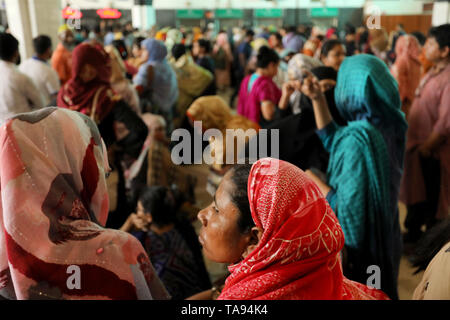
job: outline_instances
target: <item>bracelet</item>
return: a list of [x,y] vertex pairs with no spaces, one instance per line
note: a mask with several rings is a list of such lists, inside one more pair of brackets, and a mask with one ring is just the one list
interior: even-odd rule
[[220,294],[221,292],[220,288],[217,286],[213,286],[211,289],[212,293],[211,291],[211,296],[213,300],[216,300]]

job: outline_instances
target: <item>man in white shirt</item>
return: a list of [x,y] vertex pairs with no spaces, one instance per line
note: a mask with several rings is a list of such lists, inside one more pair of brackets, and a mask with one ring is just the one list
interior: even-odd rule
[[35,55],[31,58],[25,61],[20,65],[19,70],[31,78],[42,95],[44,99],[44,105],[47,106],[55,100],[60,88],[60,81],[57,73],[48,63],[52,56],[52,42],[49,36],[41,35],[32,40],[35,52]]
[[43,97],[31,79],[17,69],[16,64],[19,59],[19,51],[18,49],[19,43],[15,37],[7,33],[0,33],[0,126],[4,124],[6,120],[20,113],[28,112],[44,107]]

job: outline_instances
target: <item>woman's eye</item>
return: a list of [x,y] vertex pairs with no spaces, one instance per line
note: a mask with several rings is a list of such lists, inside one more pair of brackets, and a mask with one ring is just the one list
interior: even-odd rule
[[219,211],[214,205],[213,207],[214,210],[217,214]]

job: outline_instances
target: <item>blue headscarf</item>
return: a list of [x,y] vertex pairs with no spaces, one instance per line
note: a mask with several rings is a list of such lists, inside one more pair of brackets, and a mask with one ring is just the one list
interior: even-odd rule
[[166,57],[168,52],[166,47],[164,43],[161,41],[157,40],[153,38],[149,38],[151,39],[147,39],[142,42],[141,47],[145,48],[149,53],[148,63],[162,62]]

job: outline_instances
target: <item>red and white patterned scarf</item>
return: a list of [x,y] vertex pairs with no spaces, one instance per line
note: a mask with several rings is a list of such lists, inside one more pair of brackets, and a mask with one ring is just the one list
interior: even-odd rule
[[229,267],[231,274],[228,278],[219,299],[237,299],[241,300],[256,299],[260,300],[269,299],[273,300],[292,299],[301,300],[318,299],[323,300],[358,299],[389,299],[383,292],[349,280],[343,276],[340,260],[340,252],[344,244],[343,232],[334,213],[317,186],[307,176],[303,171],[290,163],[275,159],[267,158],[257,161],[252,167],[248,182],[248,193],[252,216],[256,226],[264,230],[258,246],[241,262]]

